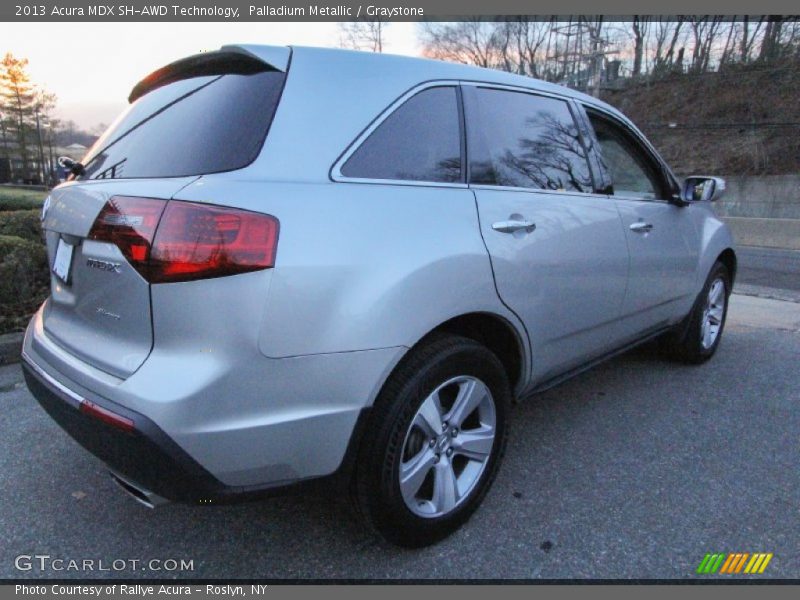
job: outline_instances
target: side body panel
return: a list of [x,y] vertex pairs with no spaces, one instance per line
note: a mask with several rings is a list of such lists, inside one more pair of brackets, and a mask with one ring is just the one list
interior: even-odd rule
[[[673,323],[687,313],[696,296],[695,277],[701,250],[697,219],[690,207],[682,207],[658,200],[640,200],[625,198],[616,201],[623,223],[630,251],[630,277],[623,310],[624,328],[632,334],[651,328]],[[641,233],[630,229],[638,223],[652,224],[652,231]]]
[[[519,315],[528,330],[532,349],[532,379],[539,380],[558,374],[613,348],[618,334],[618,321],[624,296],[628,270],[628,252],[618,213],[613,201],[603,196],[480,188],[475,190],[480,210],[481,230],[491,257],[498,291],[504,302]],[[508,220],[513,214],[536,223],[536,229],[531,232],[502,233],[494,230],[491,224]]]
[[[699,202],[682,207],[667,200],[639,199],[628,197],[615,197],[630,250],[630,276],[622,313],[621,329],[626,337],[633,338],[645,331],[677,323],[688,314],[716,258],[726,249],[734,247],[729,230],[714,214],[709,203]],[[584,108],[589,107],[609,117],[636,139],[659,167],[668,185],[677,188],[677,179],[663,159],[652,145],[629,119],[614,109],[595,100],[582,100],[575,103],[596,159],[599,188],[613,187],[611,175],[605,168],[605,163],[597,154],[601,149]],[[651,231],[634,231],[639,224],[652,225]]]
[[720,255],[727,250],[735,250],[736,244],[730,229],[724,222],[717,217],[711,204],[707,202],[697,202],[687,207],[695,222],[695,226],[698,232],[700,250],[699,257],[694,276],[694,285],[695,295],[699,294],[715,262]]
[[410,347],[431,330],[454,316],[476,312],[492,312],[514,323],[521,334],[524,330],[513,313],[500,302],[495,291],[490,261],[482,241],[474,197],[465,186],[437,186],[348,183],[268,183],[238,179],[231,175],[208,176],[182,190],[177,198],[196,201],[214,198],[214,202],[270,212],[281,220],[280,239],[268,297],[260,322],[259,347],[264,355],[274,358],[334,352],[346,352],[398,346]]

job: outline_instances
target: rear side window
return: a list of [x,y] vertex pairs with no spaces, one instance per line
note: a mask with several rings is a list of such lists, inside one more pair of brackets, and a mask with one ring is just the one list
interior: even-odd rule
[[83,161],[87,172],[82,178],[119,178],[174,177],[206,174],[242,168],[254,160],[259,153],[278,104],[286,74],[270,70],[249,74],[230,74],[196,77],[174,82],[154,90],[134,102],[89,151]]
[[462,180],[461,139],[457,92],[454,87],[434,87],[419,92],[394,111],[375,129],[342,166],[341,172],[344,176],[355,178],[438,182],[458,182]]
[[520,92],[483,88],[478,88],[472,97],[474,106],[470,114],[470,124],[478,129],[471,138],[471,183],[550,190],[593,192],[593,186],[586,153],[572,115],[566,102],[558,99]]

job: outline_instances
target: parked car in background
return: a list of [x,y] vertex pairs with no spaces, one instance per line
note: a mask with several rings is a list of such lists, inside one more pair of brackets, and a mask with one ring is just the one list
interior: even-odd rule
[[502,72],[411,58],[298,47],[228,46],[172,63],[144,79],[131,92],[129,109],[77,163],[69,163],[73,179],[53,190],[42,211],[52,272],[52,293],[28,326],[23,353],[27,384],[44,408],[74,438],[107,464],[118,484],[148,506],[167,500],[204,504],[220,503],[314,483],[351,495],[366,521],[390,541],[410,547],[432,543],[458,528],[478,507],[499,468],[513,399],[523,399],[630,347],[654,338],[687,363],[701,363],[712,356],[719,345],[737,265],[730,233],[710,208],[725,182],[711,177],[690,178],[681,184],[637,128],[622,113],[595,99],[555,85]]

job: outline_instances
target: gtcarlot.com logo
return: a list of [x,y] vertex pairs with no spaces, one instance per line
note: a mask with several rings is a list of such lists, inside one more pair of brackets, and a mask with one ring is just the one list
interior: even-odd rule
[[137,559],[113,559],[83,558],[79,559],[58,557],[42,554],[33,555],[18,555],[14,562],[15,568],[20,571],[51,572],[98,572],[143,571],[166,572],[194,571],[193,560],[167,558]]
[[773,557],[773,553],[744,553],[707,553],[696,569],[696,574],[760,574],[764,572]]

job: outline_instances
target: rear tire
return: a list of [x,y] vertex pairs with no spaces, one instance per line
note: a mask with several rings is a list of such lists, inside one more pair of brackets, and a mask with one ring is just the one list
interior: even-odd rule
[[435,543],[459,528],[478,507],[495,477],[505,448],[507,415],[511,394],[508,378],[498,358],[481,344],[465,337],[436,334],[409,353],[389,378],[375,403],[360,448],[353,489],[357,509],[368,524],[390,542],[407,547],[419,547]]
[[728,303],[731,290],[730,274],[724,264],[717,262],[712,268],[703,288],[690,313],[679,326],[662,340],[662,346],[669,356],[689,364],[702,364],[711,358],[718,348],[722,335],[727,315]]

